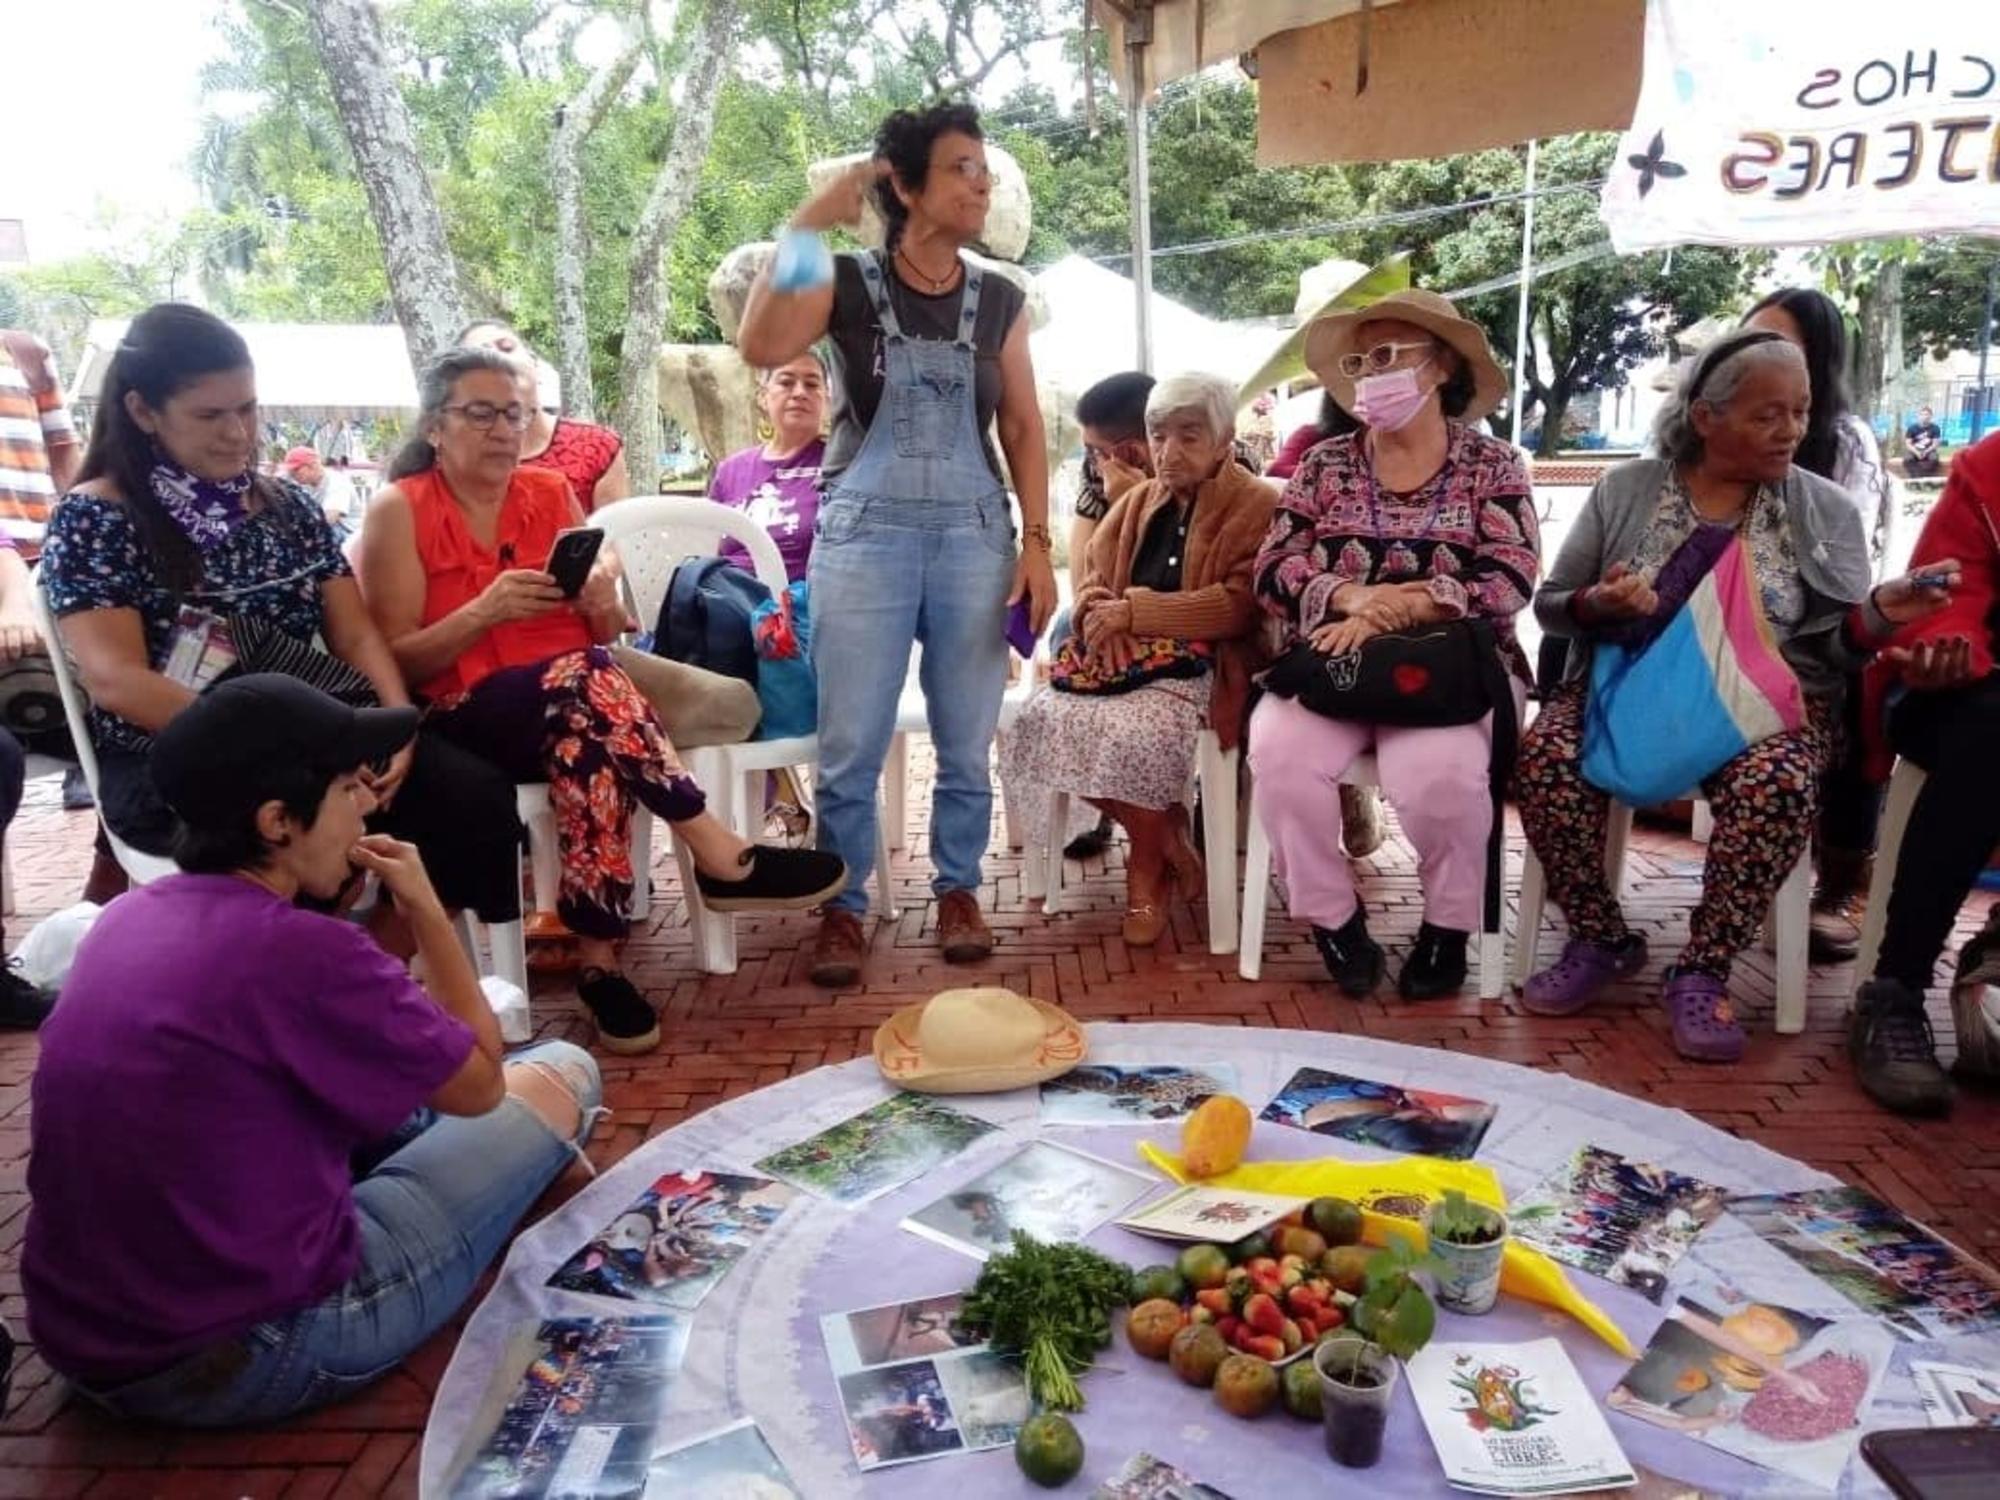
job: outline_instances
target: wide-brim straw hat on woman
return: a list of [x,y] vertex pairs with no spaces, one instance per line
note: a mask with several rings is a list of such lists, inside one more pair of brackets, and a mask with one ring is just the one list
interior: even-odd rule
[[1427,290],[1409,289],[1390,294],[1362,308],[1339,311],[1315,320],[1309,327],[1305,345],[1305,363],[1345,411],[1354,411],[1355,381],[1338,369],[1342,355],[1361,352],[1358,328],[1370,322],[1393,319],[1422,328],[1458,353],[1472,374],[1475,392],[1460,419],[1473,422],[1497,409],[1509,396],[1509,384],[1481,327],[1459,314],[1448,298]]
[[1088,1046],[1081,1026],[1056,1005],[1002,988],[951,989],[897,1012],[877,1030],[873,1045],[874,1056],[886,1080],[907,1089],[932,1093],[994,1093],[1035,1084],[1065,1073],[1083,1061]]

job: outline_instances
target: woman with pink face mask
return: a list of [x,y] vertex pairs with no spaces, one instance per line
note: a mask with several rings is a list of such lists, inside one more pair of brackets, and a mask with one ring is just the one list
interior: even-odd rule
[[[1312,324],[1305,359],[1336,402],[1366,426],[1312,446],[1292,475],[1254,567],[1257,593],[1292,645],[1302,640],[1335,657],[1356,652],[1373,637],[1446,621],[1485,618],[1521,698],[1530,677],[1512,622],[1533,596],[1540,568],[1537,520],[1528,472],[1519,451],[1468,426],[1500,405],[1508,386],[1482,331],[1438,294],[1410,289]],[[1252,716],[1248,739],[1256,815],[1263,820],[1294,919],[1309,924],[1327,969],[1342,990],[1356,999],[1371,994],[1384,977],[1385,953],[1370,935],[1342,844],[1338,780],[1361,754],[1375,753],[1381,785],[1418,857],[1424,893],[1424,920],[1397,982],[1405,999],[1455,994],[1466,978],[1468,937],[1478,923],[1492,813],[1490,720],[1447,726],[1395,727],[1323,717],[1295,698],[1264,697]]]

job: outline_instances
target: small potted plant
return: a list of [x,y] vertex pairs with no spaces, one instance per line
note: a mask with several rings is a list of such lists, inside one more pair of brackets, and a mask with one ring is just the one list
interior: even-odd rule
[[1491,1310],[1497,1298],[1508,1225],[1506,1215],[1491,1207],[1470,1201],[1460,1190],[1448,1189],[1426,1209],[1424,1221],[1435,1271],[1437,1302],[1448,1311],[1464,1314],[1482,1314]]
[[1435,1306],[1414,1273],[1431,1268],[1429,1260],[1399,1240],[1371,1257],[1364,1272],[1364,1287],[1351,1312],[1352,1334],[1332,1338],[1313,1351],[1319,1376],[1326,1446],[1332,1459],[1346,1467],[1370,1467],[1379,1460],[1387,1417],[1399,1376],[1398,1359],[1408,1359],[1427,1343],[1435,1326]]

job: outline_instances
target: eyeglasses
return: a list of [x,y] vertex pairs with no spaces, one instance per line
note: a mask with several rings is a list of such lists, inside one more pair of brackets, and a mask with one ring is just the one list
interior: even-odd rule
[[1430,350],[1435,347],[1431,341],[1405,342],[1384,341],[1363,352],[1351,352],[1341,356],[1337,366],[1341,373],[1351,379],[1389,370],[1403,353],[1414,350]]
[[990,182],[994,175],[991,168],[985,161],[970,157],[962,157],[949,164],[949,169],[968,182],[973,183]]
[[501,407],[485,400],[444,406],[443,411],[459,414],[467,424],[480,430],[491,430],[497,422],[503,421],[514,430],[525,430],[532,417],[530,409],[517,402]]

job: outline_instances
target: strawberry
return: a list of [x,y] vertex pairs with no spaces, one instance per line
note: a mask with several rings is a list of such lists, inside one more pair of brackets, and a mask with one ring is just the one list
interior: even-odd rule
[[1218,1319],[1215,1325],[1218,1331],[1225,1340],[1233,1343],[1238,1331],[1244,1327],[1241,1319],[1233,1314]]
[[1285,1306],[1293,1315],[1314,1316],[1323,1304],[1305,1285],[1298,1285],[1288,1289],[1285,1298]]
[[1300,1324],[1292,1320],[1286,1320],[1281,1334],[1286,1354],[1294,1353],[1303,1345],[1305,1336]]
[[1244,1268],[1252,1279],[1277,1275],[1280,1269],[1279,1262],[1268,1256],[1261,1256],[1246,1262]]
[[1229,1291],[1224,1288],[1211,1288],[1198,1291],[1195,1297],[1197,1305],[1218,1316],[1225,1315],[1233,1311],[1232,1302]]
[[1285,1320],[1284,1315],[1275,1299],[1263,1294],[1259,1294],[1249,1299],[1243,1309],[1243,1320],[1256,1334],[1277,1336],[1281,1334]]
[[1275,1362],[1285,1357],[1286,1351],[1281,1337],[1265,1335],[1245,1338],[1239,1341],[1239,1346],[1243,1351],[1268,1361]]

